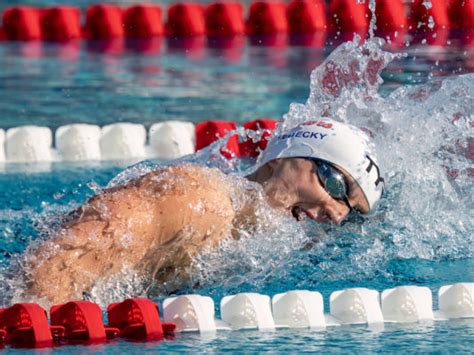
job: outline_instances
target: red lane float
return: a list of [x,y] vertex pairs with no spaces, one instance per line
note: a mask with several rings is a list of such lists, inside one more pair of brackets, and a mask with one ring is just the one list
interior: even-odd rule
[[109,326],[104,326],[101,309],[97,304],[87,301],[73,301],[65,304],[52,306],[50,310],[51,325],[48,324],[47,313],[42,307],[33,303],[20,303],[6,309],[0,309],[0,349],[6,344],[16,347],[31,348],[40,348],[63,344],[65,341],[69,344],[81,344],[102,343],[119,335],[129,340],[158,340],[164,337],[172,338],[176,325],[172,323],[161,323],[157,305],[145,298],[126,299],[122,302],[109,305],[108,310]]
[[268,131],[273,131],[276,127],[278,121],[271,119],[263,118],[261,119],[256,119],[252,121],[246,122],[243,127],[250,130],[256,131],[265,130],[261,136],[259,140],[253,140],[252,137],[247,138],[244,142],[240,143],[239,147],[240,151],[240,156],[245,157],[257,157],[261,151],[265,149],[268,143],[268,139],[271,137],[272,133]]
[[40,21],[41,17],[41,9],[27,6],[19,6],[17,7],[7,8],[4,12],[2,17],[3,29],[7,40],[38,40],[42,38]]
[[225,3],[213,3],[208,6],[205,12],[206,29],[209,36],[231,36],[240,35],[245,33],[245,26],[243,14],[243,6],[241,3],[233,2]]
[[474,0],[451,0],[449,8],[449,16],[451,28],[456,29],[468,30],[474,28]]
[[198,3],[187,3],[181,4],[172,5],[168,10],[168,18],[165,27],[166,34],[170,36],[195,36],[204,35],[206,32],[206,27],[204,13],[205,9],[203,5]]
[[287,7],[287,19],[290,33],[295,34],[306,34],[313,33],[327,29],[326,15],[326,5],[324,1],[320,0],[292,0]]
[[157,5],[136,5],[126,9],[123,15],[123,20],[126,36],[130,38],[148,38],[161,35],[165,32],[164,31],[162,20],[162,14],[161,7]]
[[[49,347],[53,345],[53,334],[48,322],[46,312],[43,308],[36,304],[30,303],[18,303],[9,308],[3,310],[0,314],[0,327],[2,334],[6,334],[6,342],[16,347],[27,347],[34,348]],[[55,328],[55,333],[57,332],[58,328]]]
[[329,9],[329,27],[331,31],[335,32],[339,31],[349,33],[366,31],[368,27],[367,4],[363,3],[358,3],[354,0],[334,0],[330,2]]
[[64,304],[52,306],[50,310],[51,325],[63,327],[66,330],[62,338],[67,341],[74,342],[100,343],[116,336],[119,332],[118,328],[105,327],[103,323],[101,309],[97,304],[87,301],[75,301]]
[[[6,340],[7,333],[5,329],[0,328],[0,349],[4,348]],[[4,309],[2,308],[0,308],[0,316]]]
[[80,13],[80,9],[76,7],[66,6],[60,6],[49,8],[44,10],[41,20],[42,37],[46,40],[59,41],[64,41],[81,37]]
[[122,10],[119,6],[111,5],[95,5],[88,8],[86,12],[86,19],[85,34],[87,38],[94,39],[108,39],[116,37],[123,37],[124,33]]
[[407,19],[403,2],[403,0],[377,0],[376,5],[376,21],[377,31],[387,33],[385,32],[401,31],[399,30],[407,29],[408,25]]
[[425,1],[427,0],[414,0],[411,7],[410,22],[411,30],[417,32],[427,32],[436,31],[442,29],[449,29],[448,5],[447,0]]
[[[463,46],[471,49],[474,48],[474,29],[469,29],[471,30],[466,30],[461,33],[461,43]],[[473,56],[471,56],[471,57],[468,61],[468,68],[474,68],[474,63]]]
[[[242,4],[237,2],[215,2],[206,7],[197,3],[188,3],[176,4],[169,7],[167,24],[163,27],[161,6],[140,4],[124,9],[116,5],[100,4],[88,7],[85,16],[85,28],[81,30],[79,8],[71,6],[58,6],[47,8],[37,8],[29,6],[18,6],[7,8],[2,15],[3,26],[0,30],[0,40],[46,40],[63,41],[83,36],[90,39],[111,39],[126,36],[130,38],[149,38],[159,36],[165,33],[174,37],[199,36],[233,36],[246,33],[250,35],[272,35],[290,32],[292,34],[313,34],[325,30],[327,26],[332,32],[342,32],[337,38],[350,39],[343,34],[359,33],[363,38],[366,33],[370,17],[367,2],[359,3],[355,0],[333,0],[329,2],[328,19],[325,15],[326,1],[320,0],[293,0],[287,5],[281,1],[254,1],[249,8],[248,20],[244,21],[244,9]],[[402,31],[402,38],[408,26],[415,32],[431,32],[435,34],[433,39],[426,38],[426,42],[433,44],[443,44],[445,36],[441,34],[442,40],[437,39],[436,31],[453,29],[466,30],[474,29],[474,0],[438,0],[434,1],[416,0],[410,1],[410,17],[406,18],[403,0],[378,0],[376,8],[378,32],[384,35]],[[261,38],[256,42],[251,39],[253,44],[275,45]],[[297,40],[292,43],[297,44],[306,40]],[[403,41],[393,36],[392,41]]]
[[[226,136],[228,132],[236,130],[237,126],[235,122],[229,121],[225,121],[214,120],[202,122],[197,124],[195,128],[196,136],[196,151],[206,147],[220,138]],[[226,147],[221,150],[222,154],[227,158],[231,158],[235,154],[236,156],[240,156],[240,151],[239,146],[238,139],[237,135],[234,135],[229,138]]]
[[[261,136],[257,138],[250,137],[246,138],[243,142],[239,142],[238,135],[233,135],[229,138],[225,147],[220,151],[228,160],[234,156],[239,157],[257,157],[260,151],[266,148],[268,141],[268,137],[270,137],[278,122],[278,121],[266,118],[262,118],[246,122],[243,127],[250,130],[265,130]],[[201,122],[197,124],[195,129],[196,135],[196,151],[204,148],[211,144],[220,138],[225,137],[230,132],[237,129],[236,123],[231,121],[214,121]]]
[[251,4],[249,11],[249,16],[246,25],[247,33],[250,35],[264,35],[280,33],[288,31],[288,23],[286,15],[286,4],[282,2],[276,2],[258,1]]
[[120,332],[120,336],[132,340],[158,340],[163,339],[165,335],[172,333],[175,329],[176,325],[172,323],[161,323],[157,305],[150,300],[145,298],[134,298],[125,300],[120,303],[114,303],[108,306],[107,311],[108,315],[109,325],[118,328]]
[[0,329],[0,349],[4,348],[6,339],[6,335],[7,335],[6,331],[2,329]]

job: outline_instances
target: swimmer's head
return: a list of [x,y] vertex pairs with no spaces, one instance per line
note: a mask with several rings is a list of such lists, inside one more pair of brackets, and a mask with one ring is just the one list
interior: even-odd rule
[[[304,179],[305,169],[311,169],[312,176],[331,198],[348,206],[348,210],[355,209],[363,213],[367,213],[372,210],[382,195],[384,184],[375,154],[375,148],[364,132],[353,126],[327,119],[307,122],[274,137],[270,140],[267,147],[262,153],[257,163],[257,169],[267,166],[273,171],[281,164],[291,164],[288,160],[292,160],[293,169],[299,169],[299,180]],[[294,184],[299,184],[297,175],[293,177]],[[290,180],[287,179],[286,185],[291,185]],[[338,222],[338,218],[329,218],[332,220]],[[309,176],[306,183],[311,184]],[[301,186],[298,193],[305,189]]]

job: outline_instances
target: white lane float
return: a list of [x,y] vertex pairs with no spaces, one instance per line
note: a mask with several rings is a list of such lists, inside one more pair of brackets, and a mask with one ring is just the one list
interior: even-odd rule
[[330,326],[345,324],[364,324],[377,327],[385,322],[395,323],[441,320],[449,318],[474,318],[474,283],[459,283],[459,284],[443,286],[439,291],[439,311],[433,311],[431,290],[427,287],[413,286],[402,286],[382,291],[382,302],[378,291],[365,288],[354,288],[333,292],[330,297],[330,314],[324,314],[324,304],[322,295],[317,291],[294,290],[274,295],[272,299],[268,296],[255,293],[242,293],[225,297],[220,301],[222,321],[215,318],[214,303],[211,298],[198,295],[189,295],[170,298],[164,301],[164,321],[176,323],[178,331],[214,332],[221,329],[234,330],[274,330],[278,328],[308,328],[320,330]]
[[149,131],[150,153],[150,157],[166,160],[175,159],[195,152],[195,128],[193,123],[181,121],[168,121],[157,123],[151,126]]
[[285,293],[281,293],[273,296],[272,301],[273,317],[277,327],[302,328],[326,328],[326,323],[324,313],[323,297],[319,292],[303,290],[293,290]]
[[330,295],[330,314],[343,324],[364,324],[383,323],[383,317],[379,301],[379,292],[375,290],[371,290],[366,288],[353,288],[334,292]]
[[238,294],[224,297],[221,301],[220,305],[221,311],[221,317],[224,322],[228,323],[233,330],[246,329],[257,329],[263,331],[270,331],[275,329],[275,323],[272,315],[270,297],[266,295],[262,295],[257,293],[240,293]]
[[58,150],[61,160],[66,161],[74,161],[101,160],[101,155],[100,143],[101,135],[101,129],[98,125],[80,124],[70,124],[58,128],[55,133],[56,149]]
[[145,147],[146,139],[146,130],[144,126],[140,124],[126,123],[118,123],[116,124],[107,125],[102,128],[102,135],[100,140],[101,154],[103,160],[139,160],[146,157]]
[[434,316],[432,308],[432,295],[431,291],[428,287],[412,286],[402,286],[391,289],[387,289],[382,292],[382,313],[386,322],[416,322],[426,320],[433,320]]
[[474,283],[457,283],[450,285],[443,286],[438,290],[439,310],[440,314],[448,319],[457,318],[474,318]]
[[4,148],[5,142],[5,131],[2,129],[0,129],[0,163],[3,163],[5,160],[5,152]]
[[171,322],[176,324],[176,331],[181,332],[185,332],[198,331],[202,333],[216,332],[216,330],[230,330],[229,326],[222,321],[215,318],[214,301],[210,297],[198,295],[182,295],[165,299],[163,303],[163,317],[166,322]]
[[20,126],[22,127],[11,128],[7,130],[5,143],[6,157],[7,162],[17,163],[49,162],[53,160],[52,147],[52,132],[48,127],[32,126]]

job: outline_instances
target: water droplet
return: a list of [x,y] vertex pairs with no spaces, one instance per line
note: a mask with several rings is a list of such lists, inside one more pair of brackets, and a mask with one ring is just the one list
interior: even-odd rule
[[428,26],[431,30],[432,29],[435,27],[435,23],[433,17],[431,16],[429,16],[428,21]]
[[425,1],[422,3],[423,7],[424,5],[426,9],[431,9],[432,7],[432,3],[429,1]]

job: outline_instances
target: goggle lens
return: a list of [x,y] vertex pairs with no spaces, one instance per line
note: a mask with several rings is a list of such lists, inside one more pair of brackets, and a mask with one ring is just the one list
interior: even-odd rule
[[322,161],[316,161],[317,167],[316,171],[319,178],[324,188],[332,198],[338,199],[346,201],[348,198],[347,196],[348,192],[347,185],[344,176],[338,171],[334,167],[327,163]]

